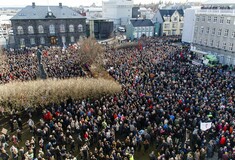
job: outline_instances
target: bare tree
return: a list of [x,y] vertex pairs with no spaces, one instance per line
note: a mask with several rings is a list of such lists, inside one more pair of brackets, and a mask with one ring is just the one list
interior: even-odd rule
[[80,63],[82,66],[86,65],[91,66],[93,64],[97,65],[102,66],[103,54],[104,50],[103,48],[95,39],[91,38],[85,38],[87,39],[83,39],[80,43],[80,48],[78,52],[78,56],[80,61]]

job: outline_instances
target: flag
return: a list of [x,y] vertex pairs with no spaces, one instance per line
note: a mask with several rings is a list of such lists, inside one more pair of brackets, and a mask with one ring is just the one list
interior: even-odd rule
[[200,129],[203,131],[205,131],[211,128],[211,126],[212,122],[200,122]]

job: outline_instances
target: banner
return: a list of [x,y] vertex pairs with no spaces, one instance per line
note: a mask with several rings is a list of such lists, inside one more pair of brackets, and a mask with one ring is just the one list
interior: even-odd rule
[[200,129],[203,131],[205,131],[211,128],[211,126],[212,122],[200,122]]

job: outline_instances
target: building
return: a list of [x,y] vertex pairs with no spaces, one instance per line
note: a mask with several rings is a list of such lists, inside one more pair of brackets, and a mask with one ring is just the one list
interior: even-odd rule
[[143,35],[145,35],[147,37],[154,36],[154,25],[150,19],[132,19],[134,20],[130,20],[130,21],[126,28],[126,36],[127,38],[132,40],[137,38],[137,39],[141,37]]
[[102,7],[84,7],[84,11],[86,15],[86,18],[89,19],[102,18]]
[[193,41],[191,49],[193,51],[199,55],[208,54],[208,53],[216,55],[218,58],[220,63],[225,64],[231,64],[235,65],[235,1],[223,0],[212,0],[204,3],[200,10],[196,11],[196,19],[194,28],[194,32]]
[[11,19],[12,26],[14,34],[15,43],[14,48],[30,47],[39,46],[39,45],[46,46],[57,45],[61,46],[66,45],[77,42],[81,36],[86,36],[86,17],[82,16],[73,10],[66,6],[62,6],[62,2],[57,6],[38,6],[33,2],[31,6],[27,6],[20,11],[14,16]]
[[133,0],[109,0],[107,1],[103,1],[102,4],[102,10],[103,18],[112,20],[114,23],[114,28],[118,28],[119,26],[123,26],[127,25],[132,16],[132,14]]
[[139,11],[140,9],[140,7],[136,7],[136,6],[132,8],[132,18],[137,18],[141,17],[141,12]]
[[153,18],[153,22],[155,23],[159,23],[160,25],[160,29],[158,35],[162,36],[175,35],[182,35],[183,28],[184,22],[184,13],[182,9],[162,9],[158,10]]
[[105,19],[95,19],[91,20],[90,18],[89,23],[89,36],[93,37],[97,39],[107,39],[111,37],[113,32],[113,22]]
[[194,29],[195,23],[195,17],[197,16],[195,16],[198,9],[199,11],[200,7],[191,7],[193,8],[189,8],[184,11],[184,21],[188,23],[184,23],[182,37],[182,41],[183,43],[187,43],[189,44],[193,42]]

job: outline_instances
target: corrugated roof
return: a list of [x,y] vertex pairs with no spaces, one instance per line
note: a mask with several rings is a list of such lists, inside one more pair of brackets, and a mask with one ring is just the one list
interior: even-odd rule
[[154,26],[154,25],[150,19],[138,19],[134,20],[130,20],[130,21],[134,27],[149,26]]
[[81,18],[86,18],[70,8],[66,6],[61,6],[63,7],[57,6],[39,6],[35,5],[34,7],[32,6],[27,6],[20,11],[14,16],[10,19],[12,20],[23,19],[45,19],[46,16],[48,12],[48,7],[50,10],[56,18],[57,19],[65,19],[70,18],[74,19]]
[[171,17],[175,11],[179,11],[178,12],[181,16],[185,16],[184,15],[183,9],[160,9],[159,11],[161,15],[163,20],[165,19],[162,17],[166,16],[170,16]]

